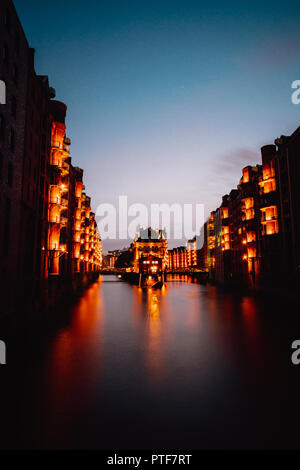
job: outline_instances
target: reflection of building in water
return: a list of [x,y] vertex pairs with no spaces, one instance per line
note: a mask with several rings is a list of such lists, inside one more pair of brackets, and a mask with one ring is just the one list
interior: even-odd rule
[[150,290],[147,291],[148,297],[148,314],[151,321],[153,321],[153,319],[156,323],[158,319],[159,321],[159,303],[157,294],[155,294]]
[[162,351],[161,353],[162,345],[162,334],[160,314],[159,296],[150,289],[147,289],[147,308],[148,330],[148,349],[147,360],[151,374],[152,378],[156,380],[160,377],[162,369]]
[[136,328],[140,331],[143,336],[143,360],[148,373],[146,373],[153,387],[162,380],[165,372],[164,365],[164,350],[169,340],[170,326],[170,320],[169,316],[172,310],[167,293],[168,289],[166,284],[159,290],[149,288],[146,290],[135,286],[133,289],[135,301],[131,310]]

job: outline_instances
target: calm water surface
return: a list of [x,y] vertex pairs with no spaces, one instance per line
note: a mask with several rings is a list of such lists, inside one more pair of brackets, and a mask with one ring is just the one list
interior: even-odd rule
[[104,276],[91,286],[68,314],[62,314],[62,322],[51,326],[51,334],[46,327],[26,337],[25,348],[17,378],[15,369],[10,385],[15,390],[8,399],[8,409],[13,408],[10,433],[11,445],[33,448],[174,448],[299,447],[298,435],[300,390],[299,386],[300,370],[290,362],[292,340],[300,338],[299,311],[285,302],[274,301],[267,295],[259,300],[236,293],[220,291],[214,287],[192,283],[188,277],[174,276],[163,290],[141,290],[111,276]]

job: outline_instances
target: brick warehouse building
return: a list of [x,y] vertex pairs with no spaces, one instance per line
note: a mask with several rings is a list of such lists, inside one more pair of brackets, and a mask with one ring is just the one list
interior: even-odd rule
[[207,224],[204,224],[201,230],[200,236],[196,236],[192,239],[188,240],[186,246],[182,246],[174,248],[168,251],[168,271],[182,271],[194,269],[195,270],[200,270],[207,271]]
[[0,212],[1,216],[0,237],[0,250],[1,304],[4,310],[9,307],[14,297],[14,288],[19,276],[19,261],[20,251],[19,239],[21,223],[22,189],[26,124],[27,95],[30,53],[29,47],[20,22],[11,1],[7,0],[2,0],[0,4],[0,46],[1,50],[0,61],[0,79],[6,83],[6,105],[0,105]]
[[300,206],[299,183],[300,179],[300,127],[290,136],[283,136],[275,140],[275,145],[267,145],[261,148],[262,164],[255,167],[248,166],[243,169],[243,174],[237,189],[231,191],[229,195],[223,197],[221,206],[212,213],[207,223],[207,263],[210,281],[224,283],[242,284],[252,288],[279,285],[285,287],[294,287],[299,284],[300,252],[299,242],[300,238],[299,220]]
[[300,179],[300,127],[290,136],[282,136],[274,141],[278,149],[274,159],[276,175],[277,175],[279,195],[279,222],[283,240],[282,239],[284,258],[284,267],[285,271],[290,277],[291,283],[295,279],[299,279],[300,257],[300,189],[299,185]]
[[[56,92],[49,85],[48,77],[37,75],[34,68],[34,51],[29,46],[13,4],[10,0],[2,0],[0,4],[0,45],[1,49],[0,68],[0,78],[6,85],[7,104],[0,106],[0,211],[2,223],[0,230],[0,242],[1,312],[6,313],[15,309],[18,301],[31,296],[40,290],[40,282],[50,276],[69,277],[78,272],[96,271],[102,263],[101,241],[97,229],[94,214],[90,212],[90,199],[82,191],[83,170],[72,167],[70,155],[70,141],[65,134],[65,118],[67,107],[62,103],[53,100]],[[82,210],[82,204],[88,216],[80,217],[80,228],[75,232],[77,212]],[[78,233],[82,239],[83,232],[85,245],[78,251]],[[54,205],[52,196],[57,183],[61,186],[56,190],[58,199]],[[55,233],[57,244],[54,250],[52,244]],[[15,291],[18,284],[18,294],[20,298],[16,299]]]

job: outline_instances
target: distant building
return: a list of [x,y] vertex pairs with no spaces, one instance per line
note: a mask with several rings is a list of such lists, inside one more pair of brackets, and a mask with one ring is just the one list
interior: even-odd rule
[[208,241],[207,234],[207,223],[205,223],[201,230],[200,235],[199,246],[197,250],[197,267],[202,270],[207,272],[208,270],[208,250],[207,245]]
[[107,267],[112,268],[114,268],[117,260],[122,255],[123,251],[121,250],[110,250],[106,256],[106,261]]
[[184,270],[188,268],[188,261],[187,250],[185,246],[182,246],[168,251],[168,269],[171,270],[178,270],[182,269]]
[[187,261],[188,267],[197,267],[198,258],[197,255],[197,242],[196,235],[195,237],[187,242]]

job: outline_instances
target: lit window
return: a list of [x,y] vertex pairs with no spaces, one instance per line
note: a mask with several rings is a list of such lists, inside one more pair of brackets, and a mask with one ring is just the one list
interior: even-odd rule
[[249,168],[244,168],[243,171],[243,183],[248,183],[249,181]]

